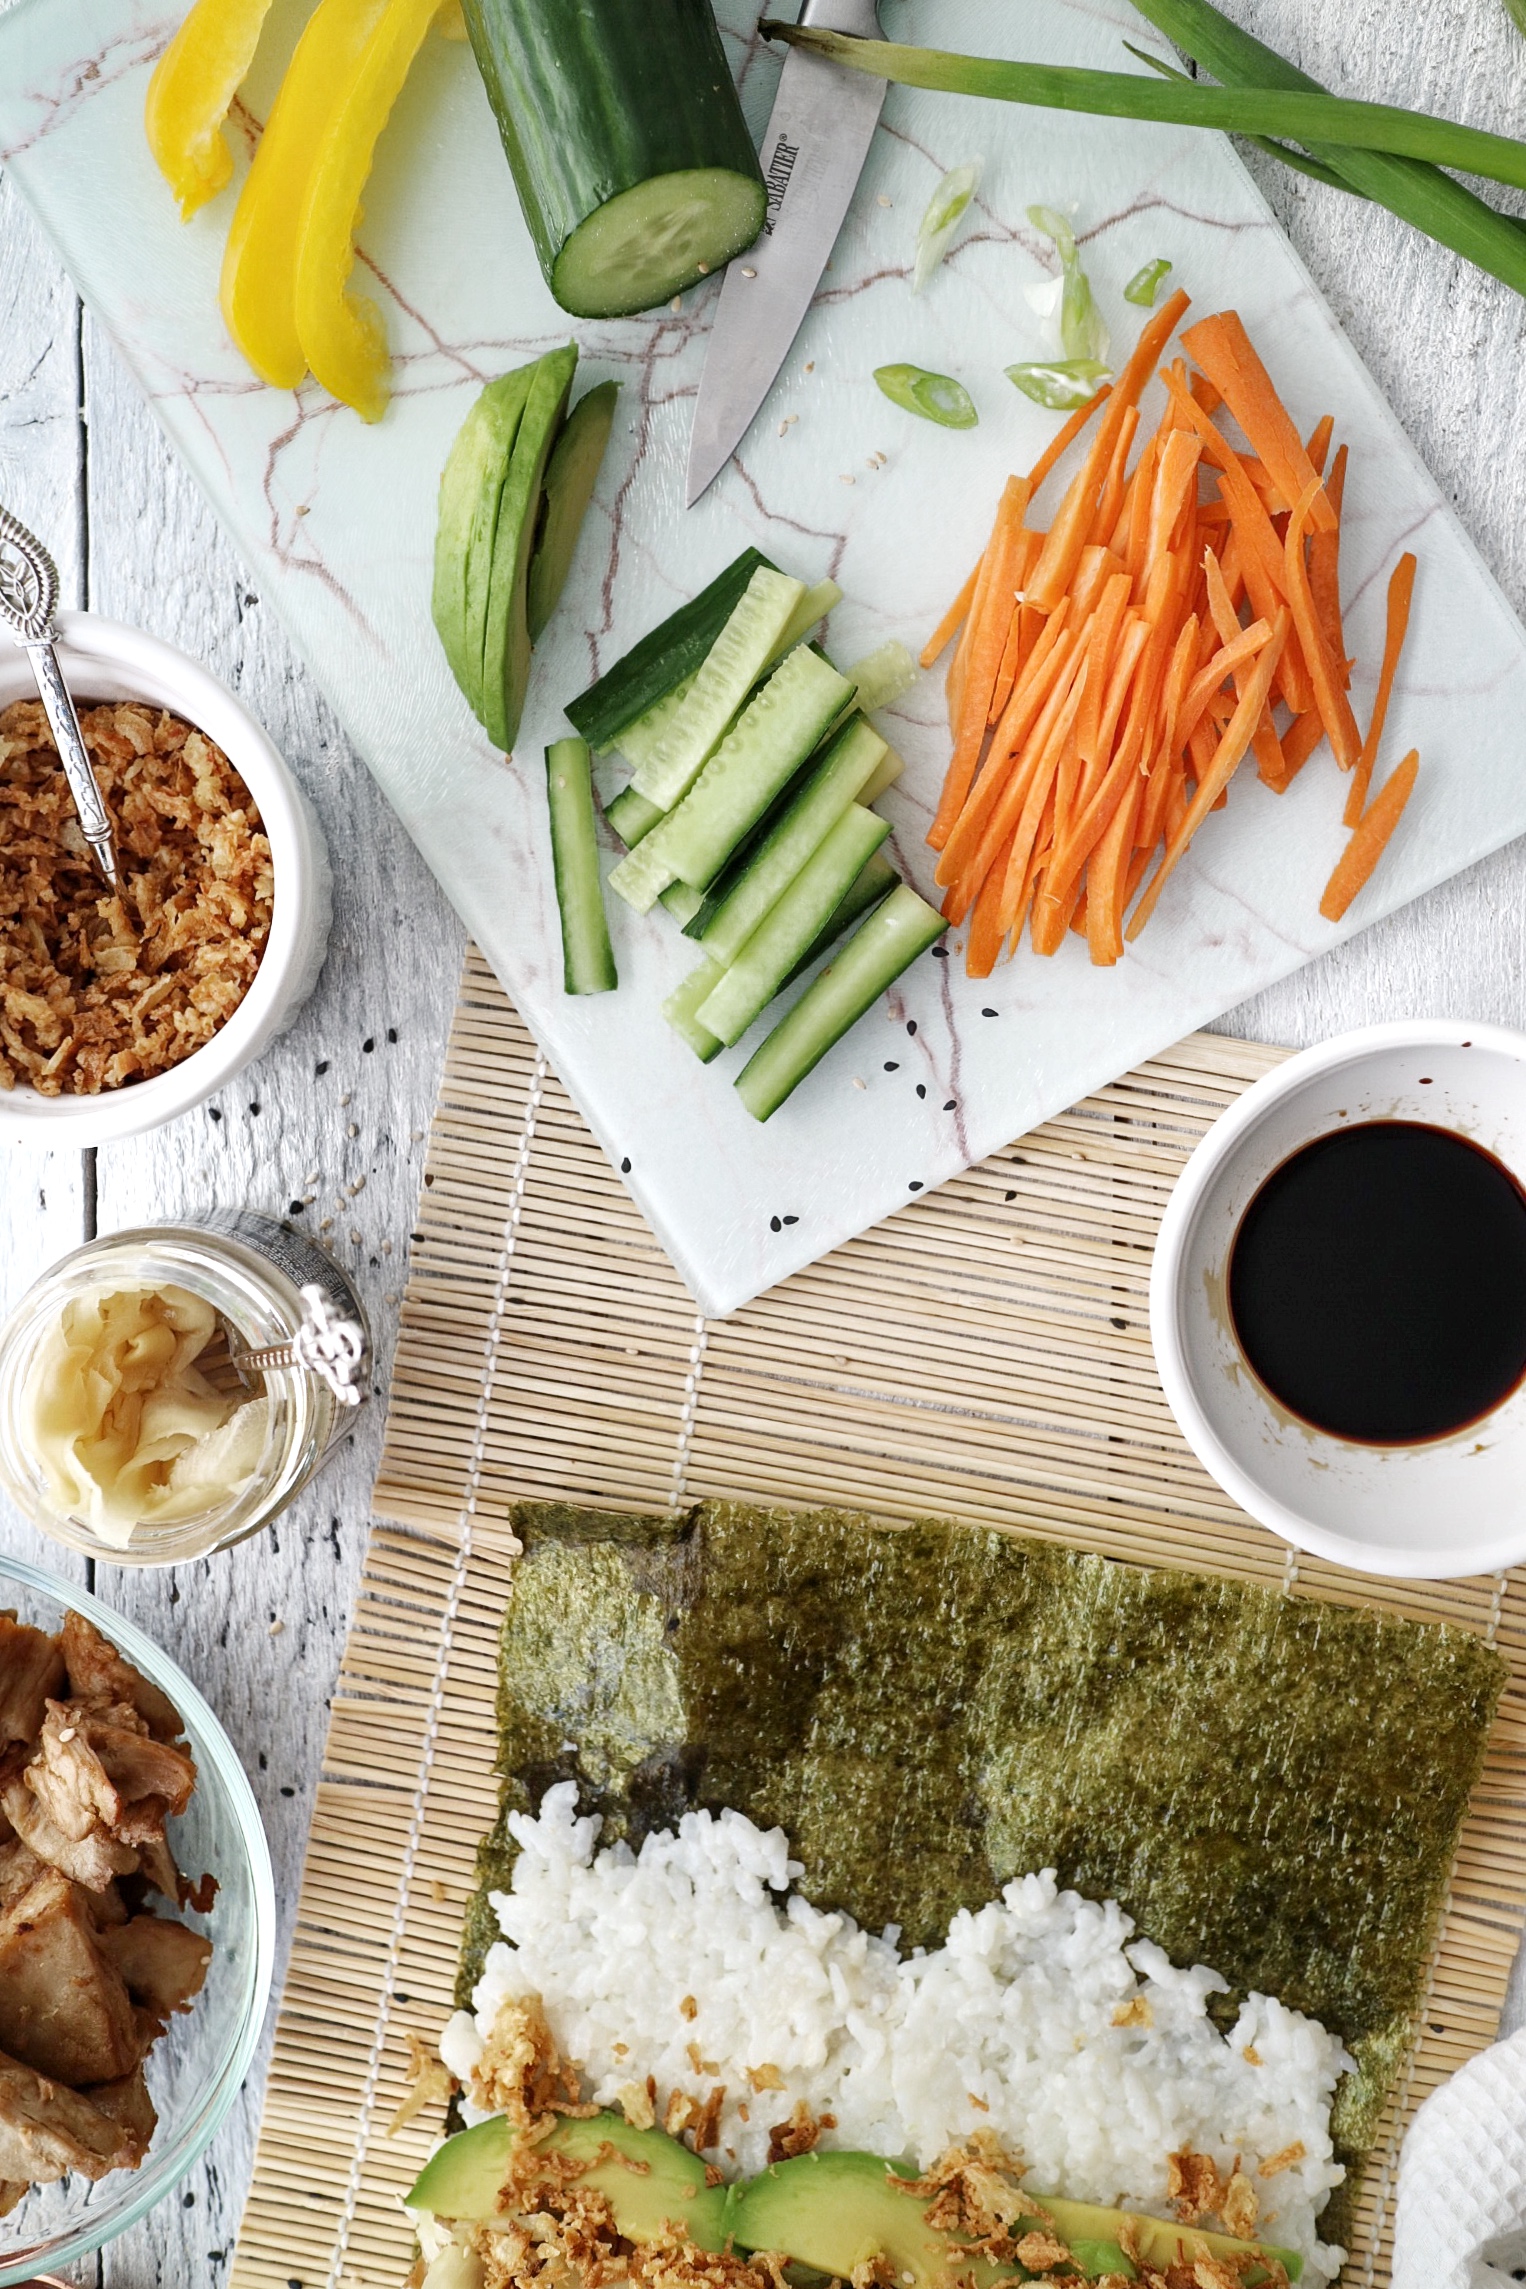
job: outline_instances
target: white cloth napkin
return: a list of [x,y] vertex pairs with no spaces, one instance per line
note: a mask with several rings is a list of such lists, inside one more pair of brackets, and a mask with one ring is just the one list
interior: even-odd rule
[[1526,2032],[1525,2028],[1473,2058],[1420,2107],[1404,2142],[1399,2167],[1391,2289],[1509,2289],[1526,2278]]

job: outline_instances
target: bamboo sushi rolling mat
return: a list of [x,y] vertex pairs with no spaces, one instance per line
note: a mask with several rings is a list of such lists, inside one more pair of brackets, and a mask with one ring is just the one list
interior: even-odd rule
[[710,1496],[861,1509],[895,1521],[931,1514],[1012,1529],[1139,1564],[1158,1562],[1468,1627],[1500,1647],[1514,1670],[1464,1832],[1417,2034],[1367,2174],[1345,2283],[1386,2285],[1398,2141],[1420,2098],[1493,2037],[1526,1909],[1526,1571],[1449,1583],[1380,1583],[1301,1557],[1252,1524],[1200,1469],[1175,1427],[1154,1372],[1146,1313],[1151,1245],[1181,1163],[1215,1116],[1285,1053],[1203,1034],[1178,1045],[723,1321],[704,1320],[481,958],[470,949],[428,1156],[367,1563],[333,1709],[248,2207],[231,2289],[402,2289],[412,2238],[398,2201],[440,2129],[438,2106],[394,2136],[388,2126],[405,2090],[410,2032],[431,2048],[451,2004],[459,1931],[479,1837],[495,1817],[495,1652],[514,1544],[507,1505],[528,1496],[660,1512]]

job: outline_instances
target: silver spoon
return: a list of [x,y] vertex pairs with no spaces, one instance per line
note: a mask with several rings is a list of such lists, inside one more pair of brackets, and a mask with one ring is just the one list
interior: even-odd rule
[[85,838],[112,890],[120,889],[120,878],[109,819],[54,646],[59,574],[45,546],[10,512],[0,505],[0,620],[27,652]]

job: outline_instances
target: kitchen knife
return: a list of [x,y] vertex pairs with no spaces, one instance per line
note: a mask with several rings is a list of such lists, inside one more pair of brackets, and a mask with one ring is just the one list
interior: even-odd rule
[[[767,190],[767,211],[762,233],[750,251],[730,263],[722,282],[701,380],[688,461],[686,505],[693,506],[738,446],[762,404],[792,344],[828,260],[864,164],[884,100],[886,84],[796,48],[788,51],[760,156]],[[877,39],[881,34],[874,0],[804,0],[800,22]]]

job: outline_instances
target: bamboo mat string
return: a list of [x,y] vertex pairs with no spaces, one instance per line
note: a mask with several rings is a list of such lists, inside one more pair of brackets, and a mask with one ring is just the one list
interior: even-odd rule
[[662,1515],[709,1497],[857,1509],[890,1523],[940,1515],[1140,1565],[1168,1565],[1475,1632],[1504,1651],[1513,1672],[1460,1843],[1422,2010],[1354,2208],[1348,2280],[1386,2289],[1397,2153],[1414,2106],[1494,2037],[1526,1908],[1526,1571],[1455,1582],[1375,1582],[1294,1552],[1254,1526],[1202,1472],[1179,1435],[1155,1374],[1147,1327],[1150,1260],[1160,1216],[1182,1163],[1212,1120],[1283,1053],[1206,1035],[1178,1044],[727,1319],[705,1321],[479,955],[470,949],[434,1125],[411,1258],[370,1547],[332,1711],[250,2195],[228,2289],[402,2289],[414,2248],[400,2201],[440,2131],[440,2109],[380,2134],[409,2087],[410,2042],[433,2043],[451,2009],[462,1912],[473,1891],[476,1842],[497,1816],[496,1653],[506,1580],[517,1553],[508,1506],[522,1496]]
[[328,2289],[340,2289],[372,2132],[397,1983],[397,1973],[421,1838],[457,1621],[473,1551],[473,1537],[497,1371],[525,1189],[531,1163],[537,1116],[549,1067],[540,1052],[533,1072],[510,1189],[491,1307],[483,1373],[460,1519],[459,1546],[444,1607],[410,1818],[398,1882],[371,2052],[360,2101],[353,2153],[335,2237]]

